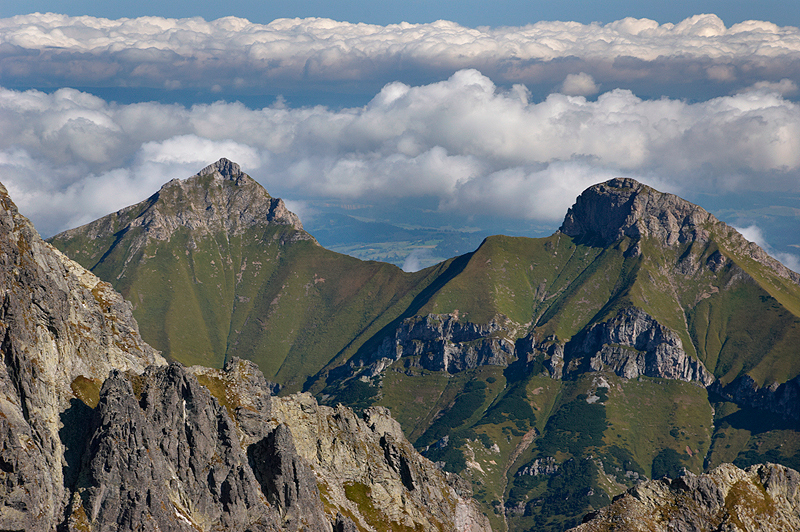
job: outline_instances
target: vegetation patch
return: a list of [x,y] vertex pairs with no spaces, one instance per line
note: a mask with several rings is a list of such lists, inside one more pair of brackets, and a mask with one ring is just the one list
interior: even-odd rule
[[665,448],[658,453],[653,460],[651,468],[652,473],[651,475],[653,479],[659,479],[663,477],[667,477],[673,479],[679,477],[686,465],[683,458],[676,450],[669,448]]
[[[641,477],[646,475],[645,471],[635,460],[632,455],[628,450],[617,445],[612,445],[607,447],[606,451],[607,453],[605,462],[608,464],[615,464],[620,468],[622,473],[626,471],[632,471],[638,473]],[[607,467],[605,471],[609,471]]]
[[606,418],[605,406],[599,402],[591,403],[586,402],[587,395],[579,394],[574,400],[561,406],[548,420],[543,437],[538,442],[538,448],[543,455],[553,456],[560,451],[568,452],[574,456],[581,456],[586,448],[600,446],[603,441],[603,434],[608,425]]
[[354,378],[347,381],[343,388],[337,395],[338,400],[356,410],[362,410],[367,408],[373,404],[373,400],[378,394],[379,390],[376,383],[378,377],[375,377],[368,382],[358,378]]
[[[600,473],[594,460],[585,458],[568,459],[561,464],[558,473],[547,478],[546,488],[543,480],[521,479],[520,487],[534,487],[534,494],[524,506],[523,514],[514,520],[518,529],[527,529],[545,532],[559,532],[580,524],[582,516],[590,511],[607,505],[612,501],[606,492],[597,487]],[[506,507],[519,505],[518,500],[510,499]]]
[[80,375],[71,382],[71,388],[74,395],[85,404],[91,408],[95,408],[99,402],[99,399],[102,383],[93,379],[89,379],[82,375]]
[[512,421],[519,431],[527,431],[536,424],[536,417],[529,402],[528,397],[527,390],[525,381],[517,384],[492,406],[478,423],[480,425],[490,424],[495,425],[499,425],[507,421]]
[[344,490],[346,498],[357,505],[360,514],[362,515],[369,525],[379,532],[422,532],[424,529],[421,524],[414,527],[410,527],[394,521],[389,521],[383,513],[376,509],[371,498],[371,488],[365,484],[356,482],[344,484]]

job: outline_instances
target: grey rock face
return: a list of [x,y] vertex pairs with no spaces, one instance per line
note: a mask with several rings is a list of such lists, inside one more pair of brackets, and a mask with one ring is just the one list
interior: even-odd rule
[[271,423],[271,397],[280,389],[277,385],[266,380],[257,365],[251,361],[234,357],[226,363],[222,371],[201,366],[193,366],[187,370],[206,382],[219,382],[226,391],[226,397],[238,431],[241,444],[246,449],[253,444],[265,438],[274,428],[274,423]]
[[516,476],[529,475],[533,476],[544,475],[553,475],[558,471],[559,466],[556,462],[554,457],[547,457],[543,458],[537,458],[532,462],[524,466],[517,471]]
[[578,197],[574,206],[570,208],[559,231],[569,236],[588,236],[599,237],[604,245],[608,245],[626,236],[636,239],[646,236],[654,237],[666,247],[689,241],[704,241],[708,239],[708,233],[702,226],[713,218],[707,211],[676,196],[658,192],[630,178],[616,178],[589,188]]
[[358,528],[352,520],[345,516],[339,513],[336,518],[333,529],[333,532],[358,532]]
[[[291,430],[298,454],[308,462],[320,481],[320,487],[328,506],[336,507],[341,514],[351,516],[360,527],[369,530],[379,518],[381,524],[424,530],[451,530],[461,532],[490,531],[488,520],[479,511],[457,475],[451,480],[431,462],[418,454],[404,436],[400,427],[385,408],[371,407],[359,416],[349,409],[341,406],[334,408],[319,405],[308,393],[272,399],[272,423],[284,424]],[[376,510],[370,513],[369,506]]]
[[575,532],[591,532],[608,530],[661,532],[672,531],[723,530],[733,532],[752,532],[800,529],[800,473],[780,465],[760,464],[741,470],[730,464],[724,464],[708,473],[697,476],[690,473],[673,480],[649,481],[634,487],[607,507],[584,518],[584,524],[571,530]]
[[271,504],[277,507],[281,512],[286,530],[313,530],[322,532],[331,530],[331,525],[326,519],[314,473],[305,461],[297,455],[291,431],[285,424],[280,424],[263,439],[248,448],[248,454],[253,470],[262,490]]
[[386,337],[373,358],[383,362],[376,365],[373,375],[377,373],[390,363],[404,356],[420,356],[420,366],[430,370],[454,373],[484,365],[508,366],[516,358],[514,338],[519,325],[501,316],[497,316],[485,325],[459,321],[457,315],[447,314],[431,314],[425,317],[415,317],[406,319],[396,331],[394,337]]
[[171,514],[172,506],[163,487],[164,479],[161,474],[166,465],[161,456],[152,456],[150,447],[156,438],[153,428],[147,422],[129,382],[118,374],[113,374],[104,385],[98,407],[96,422],[97,428],[89,443],[86,463],[83,468],[83,478],[68,520],[69,529],[78,529],[84,527],[97,530],[110,530],[117,527],[121,530],[134,530],[141,524],[150,522],[170,530],[190,530],[188,525],[175,520]]
[[[417,452],[405,437],[399,425],[384,407],[371,407],[359,415],[344,406],[333,408],[321,406],[308,393],[276,398],[270,394],[271,385],[252,362],[234,359],[222,370],[197,367],[190,368],[203,382],[223,383],[228,409],[233,413],[242,446],[246,449],[252,468],[266,498],[279,512],[278,521],[288,530],[350,530],[370,530],[380,518],[380,526],[391,523],[421,530],[489,531],[488,523],[472,500],[469,485],[457,475],[445,474]],[[325,514],[321,513],[320,500],[324,501]]]
[[71,463],[79,445],[73,438],[74,431],[61,423],[80,423],[84,417],[72,403],[85,387],[75,386],[82,383],[98,387],[113,368],[140,373],[149,364],[164,364],[163,359],[140,338],[130,305],[108,285],[45,243],[27,219],[19,214],[4,187],[0,185],[0,325],[0,348],[2,355],[0,372],[0,530],[49,530],[63,518],[62,508],[70,495],[65,485],[73,481]]
[[207,530],[218,527],[242,531],[254,526],[267,530],[280,530],[239,443],[235,426],[225,411],[183,366],[174,364],[168,367],[150,368],[141,376],[130,378],[138,390],[138,397],[131,382],[118,372],[113,373],[103,386],[94,424],[95,429],[89,441],[68,522],[75,530],[86,524],[93,530],[138,530],[144,527],[154,530]]
[[[800,274],[792,271],[770,256],[756,244],[748,241],[733,228],[721,222],[702,208],[674,195],[659,192],[631,178],[617,178],[590,187],[577,198],[574,206],[569,209],[559,231],[569,236],[599,239],[599,244],[607,246],[626,236],[634,239],[634,244],[628,252],[636,256],[642,251],[635,243],[643,237],[653,238],[665,248],[688,242],[708,242],[711,228],[722,237],[730,248],[770,268],[778,275],[795,283],[800,283]],[[715,256],[709,265],[712,270],[720,268],[724,260],[724,256]]]
[[[320,407],[307,393],[283,398],[269,397],[270,385],[252,363],[234,359],[222,371],[205,368],[186,369],[177,364],[147,368],[143,374],[112,372],[101,390],[98,406],[94,409],[75,488],[63,523],[65,530],[260,531],[319,531],[372,529],[376,518],[422,530],[489,531],[487,522],[463,488],[455,489],[458,479],[450,479],[414,450],[386,409],[372,408],[359,417],[351,409]],[[199,381],[210,383],[226,399],[223,407]]]
[[589,367],[596,371],[607,368],[622,377],[629,379],[640,376],[657,377],[696,382],[706,387],[715,380],[712,374],[706,370],[702,362],[691,357],[684,350],[680,338],[672,331],[638,308],[630,307],[624,309],[615,317],[605,322],[594,325],[587,330],[581,341],[571,342],[566,347],[569,360],[569,367],[574,370],[588,363]]

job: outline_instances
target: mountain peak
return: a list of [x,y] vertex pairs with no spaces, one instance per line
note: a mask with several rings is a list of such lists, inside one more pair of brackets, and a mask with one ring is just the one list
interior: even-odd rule
[[234,180],[244,174],[238,164],[223,157],[218,160],[218,161],[207,166],[198,172],[197,176],[203,176],[215,173],[216,172],[220,173],[226,179]]
[[291,240],[314,240],[304,230],[298,216],[287,209],[283,200],[271,197],[264,187],[244,172],[238,164],[225,158],[222,158],[187,179],[174,179],[164,185],[158,193],[145,202],[150,205],[140,218],[142,223],[154,237],[164,240],[169,238],[177,227],[184,227],[198,235],[223,230],[233,236],[255,226],[278,225],[292,226],[296,231]]
[[[568,236],[599,240],[600,245],[607,246],[626,236],[636,240],[646,236],[654,239],[664,247],[693,242],[706,243],[714,239],[731,252],[756,261],[769,268],[779,276],[800,285],[800,274],[789,269],[768,254],[756,244],[745,239],[736,229],[722,222],[702,208],[673,194],[660,192],[631,178],[616,178],[588,187],[576,200],[575,204],[568,210],[559,232]],[[638,253],[641,246],[635,245],[630,252]]]
[[672,194],[659,192],[631,178],[616,178],[593,186],[584,191],[569,210],[559,231],[569,236],[585,236],[599,238],[604,245],[608,245],[625,236],[637,239],[646,236],[654,237],[666,246],[689,241],[708,241],[707,222],[719,223],[714,217],[702,208]]
[[[299,217],[288,209],[282,199],[272,197],[259,183],[243,172],[238,164],[223,158],[185,179],[173,179],[162,186],[160,190],[145,200],[99,219],[84,226],[68,230],[52,237],[51,241],[65,246],[75,239],[101,242],[115,234],[124,234],[135,241],[133,249],[143,249],[149,240],[168,241],[180,231],[187,235],[191,246],[196,245],[196,239],[222,233],[228,237],[240,235],[251,230],[258,233],[268,227],[283,228],[278,238],[283,243],[304,240],[316,241],[303,228]],[[87,246],[81,253],[95,254]]]

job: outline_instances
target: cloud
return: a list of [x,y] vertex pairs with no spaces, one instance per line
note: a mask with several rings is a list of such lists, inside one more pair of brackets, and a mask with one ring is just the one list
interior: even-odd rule
[[695,103],[672,99],[645,100],[626,90],[610,90],[593,100],[556,93],[539,102],[530,102],[524,85],[505,90],[477,70],[461,70],[442,82],[414,86],[398,82],[386,84],[365,107],[336,110],[320,106],[294,109],[279,105],[258,109],[223,101],[189,107],[154,103],[118,105],[70,88],[51,93],[0,89],[0,177],[24,212],[48,235],[102,215],[147,197],[172,177],[186,178],[223,155],[237,161],[272,193],[297,201],[330,198],[365,201],[378,205],[416,204],[423,198],[443,212],[557,223],[577,195],[588,185],[620,175],[634,177],[666,191],[684,194],[705,192],[798,191],[800,180],[800,107],[773,91],[755,90]]
[[[320,18],[278,19],[264,26],[231,16],[208,22],[199,18],[173,19],[150,17],[117,20],[34,13],[0,20],[0,72],[7,85],[44,87],[77,86],[180,88],[200,88],[217,93],[268,88],[281,92],[321,82],[347,88],[355,81],[379,86],[397,79],[412,83],[440,80],[461,69],[476,68],[501,84],[556,85],[572,74],[584,78],[568,78],[567,88],[590,78],[607,87],[647,87],[662,94],[684,90],[695,82],[706,82],[703,89],[719,96],[764,80],[775,83],[785,78],[800,83],[800,29],[759,21],[748,21],[728,27],[714,14],[696,15],[677,24],[659,24],[652,20],[628,18],[611,23],[541,22],[520,27],[468,28],[446,20],[427,24],[359,25]],[[585,90],[569,94],[588,95]]]
[[755,91],[770,92],[776,93],[782,96],[792,96],[798,94],[798,84],[789,79],[785,78],[777,82],[761,81],[755,83],[751,86],[744,89],[739,92],[753,92]]
[[566,95],[573,96],[590,96],[599,92],[599,88],[592,76],[583,72],[576,74],[569,74],[567,76],[562,84],[559,92]]
[[402,266],[403,271],[408,272],[415,272],[420,270],[431,262],[433,257],[429,248],[418,248],[410,252],[405,259]]

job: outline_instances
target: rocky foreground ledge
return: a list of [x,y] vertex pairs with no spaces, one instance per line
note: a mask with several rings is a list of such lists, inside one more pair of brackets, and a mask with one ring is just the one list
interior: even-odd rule
[[607,531],[634,532],[684,532],[706,530],[733,532],[767,532],[800,530],[800,473],[784,466],[773,464],[757,464],[742,470],[731,464],[724,464],[707,473],[698,476],[688,472],[674,480],[666,479],[650,481],[633,488],[619,497],[609,506],[587,516],[582,524],[570,532],[603,532]]
[[308,393],[279,398],[270,395],[270,385],[253,363],[235,359],[222,370],[197,367],[187,369],[178,364],[148,367],[141,375],[113,372],[103,385],[89,424],[90,430],[65,524],[68,530],[177,530],[286,531],[426,530],[489,531],[488,522],[471,499],[471,488],[457,476],[446,474],[415,452],[385,408],[370,408],[359,416],[347,407],[321,407]]

